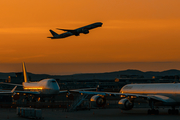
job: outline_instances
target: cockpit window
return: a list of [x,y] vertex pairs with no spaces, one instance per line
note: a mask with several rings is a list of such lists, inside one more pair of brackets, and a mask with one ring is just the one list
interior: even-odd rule
[[55,83],[57,81],[52,81],[50,82]]

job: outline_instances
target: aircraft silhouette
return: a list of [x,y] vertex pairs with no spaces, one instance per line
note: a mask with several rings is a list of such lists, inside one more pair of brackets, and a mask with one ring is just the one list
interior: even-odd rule
[[52,30],[51,29],[49,30],[53,36],[54,37],[48,37],[46,38],[56,39],[65,38],[73,35],[78,36],[80,35],[80,33],[88,34],[89,32],[89,30],[99,27],[101,27],[103,23],[99,22],[98,22],[85,26],[72,30],[66,29],[61,29],[57,28],[58,30],[62,30],[67,32],[60,34],[58,34]]

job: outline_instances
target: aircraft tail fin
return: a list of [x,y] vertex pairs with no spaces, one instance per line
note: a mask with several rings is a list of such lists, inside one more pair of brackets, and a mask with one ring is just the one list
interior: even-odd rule
[[23,70],[24,82],[29,82],[28,75],[27,75],[25,63],[23,61],[22,65],[23,63]]
[[54,37],[58,35],[57,33],[50,29],[49,31],[50,31],[53,36]]

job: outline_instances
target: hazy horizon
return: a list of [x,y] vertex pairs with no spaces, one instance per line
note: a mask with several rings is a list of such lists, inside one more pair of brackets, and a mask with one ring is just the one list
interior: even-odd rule
[[[123,70],[132,69],[139,70],[144,72],[151,71],[163,71],[167,70],[174,69],[180,70],[180,62],[123,62],[119,63],[26,63],[26,65],[27,71],[32,73],[39,74],[61,75],[63,75],[80,74],[83,73],[101,73],[108,72],[119,71]],[[6,73],[11,72],[22,72],[22,64],[20,63],[0,63],[0,72]]]

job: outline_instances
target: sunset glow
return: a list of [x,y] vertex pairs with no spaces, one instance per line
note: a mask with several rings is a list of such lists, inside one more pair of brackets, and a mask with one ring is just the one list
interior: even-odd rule
[[[1,13],[0,26],[0,38],[1,42],[0,47],[0,64],[14,64],[23,62],[35,64],[41,63],[46,64],[85,64],[108,63],[137,62],[173,62],[180,63],[180,51],[179,47],[180,43],[180,1],[178,0],[109,0],[52,0],[32,0],[28,1],[22,0],[10,0],[12,1],[2,0],[0,9]],[[69,29],[75,29],[95,22],[102,22],[104,26],[91,30],[89,34],[80,34],[80,36],[72,36],[67,38],[51,40],[47,38],[50,34],[49,29],[53,30],[60,34],[64,32],[56,29],[56,28]],[[0,68],[0,72],[4,72],[2,68]]]

